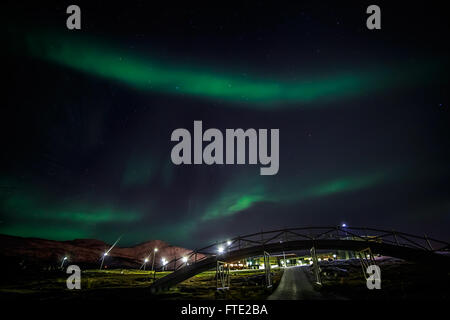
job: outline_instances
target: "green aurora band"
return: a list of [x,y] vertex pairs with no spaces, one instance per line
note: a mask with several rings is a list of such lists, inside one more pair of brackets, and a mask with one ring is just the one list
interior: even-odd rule
[[261,109],[283,108],[313,103],[333,101],[344,98],[355,97],[371,92],[394,87],[424,83],[428,76],[438,70],[439,63],[417,63],[413,68],[401,63],[394,66],[380,66],[371,69],[348,71],[335,74],[300,75],[293,81],[282,79],[267,79],[251,76],[243,76],[241,72],[222,74],[196,66],[190,67],[180,66],[173,63],[164,63],[156,59],[144,58],[128,52],[75,36],[61,36],[43,33],[33,33],[26,36],[28,50],[33,56],[93,75],[120,82],[139,90],[179,95],[186,95],[237,103],[238,105]]
[[366,175],[350,176],[328,180],[317,184],[307,185],[302,185],[294,180],[289,181],[285,183],[283,188],[275,188],[251,182],[246,183],[252,179],[244,179],[230,184],[230,188],[221,193],[218,198],[215,199],[200,220],[204,221],[226,217],[242,212],[258,203],[265,202],[285,204],[297,203],[303,201],[319,197],[323,197],[339,193],[355,191],[371,187],[388,180],[388,175],[384,172],[377,172],[375,173]]
[[[294,179],[285,183],[283,188],[277,188],[269,184],[261,184],[257,179],[237,177],[231,180],[224,190],[212,198],[205,210],[200,210],[191,216],[166,224],[161,224],[148,226],[141,223],[144,218],[144,214],[138,210],[124,210],[113,206],[93,204],[88,201],[56,201],[45,194],[39,193],[35,190],[22,188],[9,195],[3,194],[0,203],[0,209],[3,213],[3,222],[0,226],[0,232],[5,234],[32,237],[41,237],[58,240],[93,237],[102,227],[112,223],[121,223],[125,229],[132,227],[133,231],[132,238],[141,235],[143,239],[162,237],[166,240],[182,242],[190,237],[195,230],[200,224],[222,219],[241,213],[259,203],[291,204],[340,193],[350,192],[372,187],[388,180],[389,175],[385,172],[378,172],[371,174],[337,178],[317,183],[300,183]],[[106,234],[106,238],[114,239],[118,234]]]

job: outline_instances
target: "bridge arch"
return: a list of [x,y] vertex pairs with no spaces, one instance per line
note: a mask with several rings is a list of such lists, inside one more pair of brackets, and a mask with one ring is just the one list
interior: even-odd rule
[[226,262],[231,262],[254,256],[261,255],[264,251],[274,253],[285,251],[293,251],[308,250],[313,247],[318,250],[335,250],[358,251],[368,248],[374,253],[398,258],[419,263],[435,264],[444,267],[450,267],[450,255],[444,254],[450,250],[449,243],[424,236],[413,235],[408,233],[360,227],[303,227],[277,230],[255,233],[210,245],[204,248],[195,250],[184,257],[178,257],[169,262],[167,266],[172,266],[174,272],[154,282],[151,286],[152,292],[169,288],[202,272],[214,268],[218,260]]

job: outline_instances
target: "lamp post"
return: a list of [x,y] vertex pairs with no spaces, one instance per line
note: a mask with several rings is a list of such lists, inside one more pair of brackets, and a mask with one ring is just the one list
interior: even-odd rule
[[147,256],[144,260],[144,262],[141,266],[140,269],[144,268],[143,269],[145,272],[146,265],[149,259],[148,258]]
[[154,248],[153,255],[154,253],[154,256],[152,262],[152,271],[154,271],[154,265],[156,254],[156,253],[158,250],[158,248]]
[[61,267],[60,268],[62,269],[65,262],[68,258],[69,257],[65,256],[62,261]]
[[153,278],[155,282],[156,279],[156,271],[154,269],[154,264],[156,257],[156,253],[158,250],[159,249],[155,247],[153,251],[154,257],[153,255],[152,266]]
[[100,270],[102,269],[105,257],[109,254],[109,253],[116,245],[120,240],[122,236],[122,234],[107,251],[106,250],[104,254],[103,254],[101,263]]
[[102,257],[100,268],[101,271],[102,269],[105,257],[108,255],[108,252],[105,252]]

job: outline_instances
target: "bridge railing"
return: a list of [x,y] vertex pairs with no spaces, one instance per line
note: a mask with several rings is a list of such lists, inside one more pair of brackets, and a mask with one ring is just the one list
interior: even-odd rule
[[421,236],[390,230],[390,231],[378,229],[362,227],[347,227],[337,226],[335,227],[305,227],[263,231],[243,236],[239,236],[229,240],[215,243],[200,249],[194,250],[183,256],[174,258],[165,265],[169,267],[172,266],[171,270],[177,270],[184,267],[189,264],[197,263],[212,256],[218,256],[221,254],[256,246],[264,246],[269,244],[286,242],[298,240],[346,240],[387,243],[388,244],[433,252],[444,251],[449,251],[449,243],[425,236]]

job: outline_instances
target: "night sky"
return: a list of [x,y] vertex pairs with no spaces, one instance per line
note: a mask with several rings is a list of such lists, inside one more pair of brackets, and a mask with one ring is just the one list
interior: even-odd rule
[[[152,239],[160,239],[184,247],[200,247],[235,236],[281,227],[351,225],[393,229],[450,240],[450,178],[448,69],[448,18],[442,5],[434,4],[415,8],[407,2],[390,5],[378,2],[382,13],[382,30],[366,29],[366,8],[371,2],[328,3],[320,1],[291,4],[255,2],[244,5],[218,2],[156,5],[153,1],[103,3],[55,1],[44,4],[5,4],[4,13],[3,102],[0,109],[1,150],[0,165],[0,233],[60,240],[91,238],[112,242],[123,233],[121,245],[132,245]],[[173,165],[170,159],[172,131],[180,127],[193,131],[193,120],[202,120],[204,128],[280,129],[280,169],[277,175],[260,176],[259,165]],[[66,30],[66,7],[78,3],[82,13],[82,30]]]

